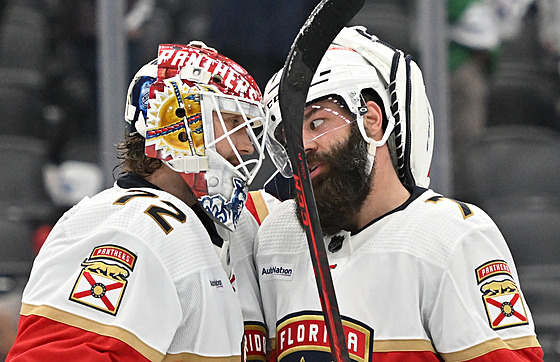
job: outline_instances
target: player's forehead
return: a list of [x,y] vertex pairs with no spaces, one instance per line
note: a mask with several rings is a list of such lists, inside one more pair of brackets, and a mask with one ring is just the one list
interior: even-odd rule
[[328,112],[336,116],[341,116],[344,118],[348,118],[350,112],[342,98],[335,96],[328,96],[318,100],[308,103],[305,108],[304,113],[304,120],[311,118],[315,114],[319,113]]
[[327,96],[307,104],[303,113],[303,118],[305,122],[312,119],[315,117],[326,117],[331,116],[343,119],[344,120],[350,120],[352,117],[351,113],[342,98],[337,96]]
[[[212,112],[214,116],[218,116],[218,113],[224,118],[238,117],[242,117],[242,114],[239,112],[226,111],[218,110],[220,111],[213,110],[213,112]],[[249,116],[248,118],[250,118]]]

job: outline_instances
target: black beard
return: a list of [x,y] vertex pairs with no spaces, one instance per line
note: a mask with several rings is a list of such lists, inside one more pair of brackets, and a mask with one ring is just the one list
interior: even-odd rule
[[[308,163],[319,162],[325,167],[323,172],[312,180],[312,184],[323,234],[327,236],[336,234],[343,230],[353,231],[357,230],[356,217],[371,190],[371,179],[373,175],[373,171],[368,175],[366,171],[367,160],[367,144],[362,137],[356,124],[352,124],[350,136],[346,142],[335,145],[329,153],[308,155]],[[303,227],[299,203],[298,205],[298,218]]]

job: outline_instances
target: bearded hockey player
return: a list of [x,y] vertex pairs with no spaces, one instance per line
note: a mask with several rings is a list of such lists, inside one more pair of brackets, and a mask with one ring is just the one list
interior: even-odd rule
[[[368,34],[363,26],[343,29],[323,57],[309,89],[303,124],[303,140],[344,330],[347,347],[353,361],[541,361],[543,354],[535,335],[532,318],[520,287],[515,265],[506,243],[493,221],[478,207],[444,197],[428,188],[433,141],[433,119],[420,70],[410,57]],[[304,230],[299,222],[296,202],[288,199],[275,209],[259,228],[255,257],[266,322],[271,340],[273,359],[280,361],[331,361],[330,348]],[[283,126],[278,109],[277,87],[280,77],[277,73],[265,89],[265,104],[269,110],[269,148],[280,171],[288,178],[292,175],[284,147]]]
[[[262,128],[264,117],[260,92],[253,78],[239,65],[199,41],[186,45],[164,44],[159,47],[158,58],[139,70],[128,88],[125,118],[129,126],[124,142],[119,146],[122,174],[111,188],[91,198],[86,198],[63,215],[52,231],[37,257],[24,293],[17,339],[8,357],[9,361],[37,360],[52,361],[162,361],[236,361],[264,356],[264,330],[260,307],[246,304],[258,300],[256,295],[246,295],[243,310],[235,288],[251,291],[256,282],[253,270],[245,261],[252,253],[252,242],[262,218],[266,215],[267,196],[259,193],[247,193],[247,184],[251,182],[262,161],[263,147],[256,131]],[[244,337],[244,319],[248,327]],[[242,247],[248,239],[250,248]]]

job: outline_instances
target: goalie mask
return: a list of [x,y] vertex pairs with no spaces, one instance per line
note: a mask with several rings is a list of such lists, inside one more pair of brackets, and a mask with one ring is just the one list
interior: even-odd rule
[[[378,40],[375,36],[369,35],[364,27],[357,26],[343,29],[335,39],[325,54],[312,80],[307,97],[308,104],[329,96],[337,96],[343,99],[345,105],[353,115],[363,138],[368,144],[368,158],[367,173],[371,172],[373,165],[376,148],[385,144],[393,132],[395,138],[397,165],[397,173],[401,183],[429,187],[429,172],[433,148],[433,117],[425,91],[421,71],[410,57]],[[271,78],[264,91],[264,100],[267,113],[268,134],[267,147],[279,171],[286,177],[291,177],[291,169],[286,152],[283,147],[281,118],[278,99],[278,91],[281,75],[281,71]],[[365,90],[371,90],[377,94],[383,104],[378,104],[383,109],[385,130],[382,139],[377,141],[368,137],[364,128],[363,115],[367,112],[363,95]]]
[[[128,89],[125,118],[129,125],[129,132],[139,132],[145,139],[145,153],[148,157],[161,159],[168,167],[180,173],[209,215],[230,230],[234,229],[246,199],[247,186],[254,178],[262,163],[263,151],[261,140],[264,115],[261,102],[261,94],[255,81],[241,66],[200,42],[191,42],[188,46],[171,44],[160,45],[157,59],[147,64],[138,71]],[[240,139],[246,140],[244,149],[233,141]],[[227,156],[223,154],[224,149],[230,150]]]

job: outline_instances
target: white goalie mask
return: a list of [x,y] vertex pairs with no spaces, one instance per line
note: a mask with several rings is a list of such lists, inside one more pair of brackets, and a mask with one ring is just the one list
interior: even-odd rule
[[[402,183],[424,187],[429,187],[429,172],[433,149],[433,118],[431,108],[427,98],[421,72],[414,61],[399,50],[393,48],[367,33],[365,27],[357,26],[344,28],[335,39],[323,57],[312,80],[306,100],[308,104],[332,95],[341,97],[357,122],[361,135],[368,144],[368,162],[367,173],[371,172],[373,165],[376,148],[385,144],[392,132],[395,136],[397,163],[397,173]],[[291,177],[291,167],[285,150],[279,137],[282,132],[281,117],[278,99],[278,90],[282,70],[269,80],[264,92],[264,100],[268,129],[267,148],[279,171],[286,177]],[[383,112],[386,119],[385,129],[381,140],[374,140],[369,137],[364,129],[363,116],[367,111],[363,95],[365,90],[372,90],[381,98]]]
[[[197,197],[200,203],[210,216],[230,230],[234,229],[246,199],[247,185],[251,183],[261,165],[264,156],[262,143],[264,112],[262,107],[260,91],[255,81],[241,66],[200,42],[193,42],[188,45],[164,44],[159,46],[158,59],[147,64],[138,71],[128,89],[125,119],[130,125],[130,132],[138,132],[146,139],[145,153],[148,157],[160,159],[169,167],[180,174]],[[242,151],[234,141],[239,138],[240,132],[247,146]]]

